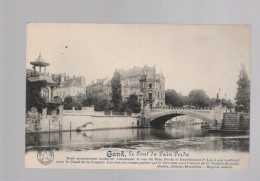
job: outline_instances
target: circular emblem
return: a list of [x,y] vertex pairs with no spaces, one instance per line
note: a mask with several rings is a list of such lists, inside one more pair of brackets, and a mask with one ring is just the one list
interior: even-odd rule
[[42,149],[38,151],[37,158],[40,163],[44,165],[48,165],[48,164],[52,163],[52,162],[54,159],[54,153],[51,149],[47,148],[43,149]]

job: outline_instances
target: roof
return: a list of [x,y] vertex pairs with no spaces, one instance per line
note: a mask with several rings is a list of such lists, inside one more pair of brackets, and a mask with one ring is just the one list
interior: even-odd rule
[[99,79],[98,78],[96,82],[88,85],[85,87],[90,87],[100,84],[104,85],[102,84],[106,84],[107,80],[108,82],[109,80],[106,76],[106,78]]
[[80,83],[76,80],[74,79],[70,79],[72,80],[67,81],[63,87],[82,87]]
[[41,54],[39,54],[39,56],[36,61],[32,62],[30,62],[31,65],[40,66],[44,66],[45,67],[50,65],[50,64],[46,62],[42,59]]
[[105,82],[105,86],[111,86],[111,79],[109,79]]
[[53,85],[54,86],[58,85],[58,83],[52,80],[52,78],[48,76],[44,76],[40,75],[41,76],[30,77],[27,79],[31,82],[42,81],[46,80],[44,81],[47,81],[47,83]]
[[120,71],[121,80],[126,79],[131,77],[140,76],[144,74],[144,68],[142,67],[135,67],[131,69],[125,70]]

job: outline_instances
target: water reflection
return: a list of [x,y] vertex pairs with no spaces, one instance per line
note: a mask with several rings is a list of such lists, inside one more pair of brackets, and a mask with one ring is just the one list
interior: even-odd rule
[[37,149],[40,147],[53,147],[59,150],[74,150],[78,151],[85,150],[96,150],[104,148],[117,148],[147,150],[170,150],[203,151],[214,151],[233,150],[239,152],[245,152],[249,151],[249,135],[214,134],[209,134],[198,125],[176,125],[170,128],[158,129],[147,128],[141,129],[125,129],[103,130],[76,132],[41,133],[27,134],[26,137],[26,145],[27,151]]

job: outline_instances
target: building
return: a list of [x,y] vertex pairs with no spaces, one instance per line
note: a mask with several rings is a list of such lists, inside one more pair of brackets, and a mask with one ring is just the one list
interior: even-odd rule
[[87,86],[86,89],[86,96],[89,97],[107,97],[105,98],[110,99],[110,93],[112,92],[111,85],[111,79],[107,78],[102,78],[104,79],[97,79],[97,80],[94,84],[94,81],[92,81],[92,84]]
[[54,91],[54,95],[58,97],[59,97],[64,100],[65,97],[69,96],[74,97],[78,95],[78,94],[82,94],[85,95],[85,88],[81,86],[79,82],[76,80],[72,79],[68,81],[62,86],[58,86]]
[[68,81],[72,80],[76,80],[81,86],[82,87],[86,87],[86,78],[82,76],[74,77],[76,76],[74,76],[70,78],[68,74],[67,76],[66,73],[61,73],[63,74],[53,74],[51,75],[53,80],[56,82],[58,82],[61,87],[63,87]]
[[[36,61],[30,62],[31,65],[33,65],[32,70],[27,69],[26,72],[26,76],[28,81],[32,83],[35,82],[42,81],[46,81],[46,87],[43,87],[41,90],[41,95],[46,99],[47,105],[47,110],[44,110],[48,113],[46,114],[52,114],[52,112],[60,112],[62,103],[60,99],[54,97],[54,90],[58,85],[58,83],[52,80],[52,76],[51,78],[47,72],[46,74],[46,67],[50,65],[49,63],[45,62],[40,54]],[[36,70],[37,68],[38,66],[38,71]],[[44,68],[44,70],[41,69]]]
[[69,78],[69,76],[66,76],[65,72],[64,74],[52,74],[52,79],[57,81],[59,84],[59,85],[54,91],[54,95],[64,100],[65,97],[69,96],[74,97],[78,95],[79,94],[83,94],[84,96],[86,92],[85,89],[86,85],[86,81],[85,77],[80,76],[78,77],[73,76],[73,78]]
[[144,93],[143,94],[144,103],[150,105],[150,107],[157,107],[164,106],[165,104],[165,79],[162,72],[160,74],[156,74],[156,72],[155,68],[151,67],[146,67],[145,72],[140,78],[140,92]]
[[[126,99],[132,94],[138,95],[143,94],[144,103],[154,107],[157,106],[165,106],[165,79],[162,72],[159,74],[156,73],[155,67],[143,66],[145,67],[135,67],[131,69],[125,70],[118,70],[120,74],[121,79],[122,91],[122,95],[123,99]],[[106,97],[111,100],[112,87],[111,86],[111,78],[105,78],[103,79],[98,79],[94,84],[94,82],[86,87],[86,96],[91,96],[93,97],[98,96],[102,96]]]

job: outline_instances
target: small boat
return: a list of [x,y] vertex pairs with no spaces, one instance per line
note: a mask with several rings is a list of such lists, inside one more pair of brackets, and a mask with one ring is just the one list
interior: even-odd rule
[[85,124],[80,127],[77,127],[76,131],[85,131],[94,130],[94,126],[93,123],[89,122]]

